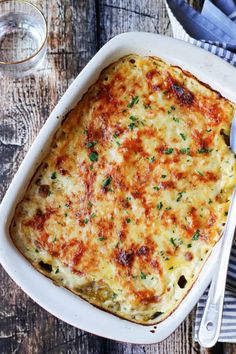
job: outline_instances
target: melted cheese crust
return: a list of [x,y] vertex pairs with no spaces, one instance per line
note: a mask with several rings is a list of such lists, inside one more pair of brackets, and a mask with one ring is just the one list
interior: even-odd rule
[[98,80],[68,115],[55,137],[49,153],[37,171],[29,186],[24,198],[17,207],[11,226],[11,236],[16,246],[35,267],[57,283],[71,290],[96,306],[136,323],[149,324],[160,322],[174,310],[191,288],[215,243],[219,240],[225,221],[232,191],[236,181],[236,168],[235,159],[227,144],[234,108],[233,104],[189,74],[154,57],[131,55],[121,59],[103,71]]

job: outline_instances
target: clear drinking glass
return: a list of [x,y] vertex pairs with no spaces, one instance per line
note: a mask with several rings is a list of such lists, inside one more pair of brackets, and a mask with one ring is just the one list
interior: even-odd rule
[[15,76],[20,76],[31,73],[32,69],[41,62],[46,52],[48,30],[45,18],[39,9],[27,1],[23,0],[0,0],[0,71],[8,75]]

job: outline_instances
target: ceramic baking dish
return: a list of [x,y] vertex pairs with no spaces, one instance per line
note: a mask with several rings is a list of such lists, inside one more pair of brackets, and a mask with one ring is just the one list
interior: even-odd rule
[[34,269],[31,265],[19,252],[13,244],[9,236],[9,224],[13,215],[16,204],[20,201],[29,182],[36,168],[47,151],[53,136],[65,114],[71,109],[93,83],[97,80],[102,69],[123,56],[132,53],[157,56],[172,64],[178,65],[183,69],[188,70],[200,80],[210,85],[224,96],[236,103],[236,90],[235,69],[222,60],[203,50],[181,41],[158,35],[146,33],[133,33],[120,34],[108,42],[93,58],[73,82],[55,108],[32,145],[14,178],[2,202],[0,209],[1,218],[0,223],[0,259],[4,268],[13,279],[31,298],[48,311],[57,317],[76,327],[104,337],[127,342],[147,344],[164,340],[177,328],[194,306],[210,281],[220,246],[220,242],[215,246],[212,253],[191,290],[176,310],[166,319],[155,326],[145,326],[129,322],[96,308],[76,295],[65,289],[54,285],[53,282]]

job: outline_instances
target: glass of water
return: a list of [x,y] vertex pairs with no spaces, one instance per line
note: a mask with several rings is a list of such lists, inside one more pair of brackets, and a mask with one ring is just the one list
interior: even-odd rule
[[39,64],[45,56],[47,43],[47,37],[48,31],[46,21],[43,15],[37,7],[25,0],[1,0],[0,3],[0,72],[12,76],[22,76],[31,73],[33,68]]

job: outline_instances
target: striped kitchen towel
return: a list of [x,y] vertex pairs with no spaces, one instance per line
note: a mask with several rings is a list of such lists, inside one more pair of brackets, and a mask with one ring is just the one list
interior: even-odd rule
[[[165,0],[168,14],[171,22],[174,38],[183,40],[209,51],[225,60],[236,67],[236,3],[232,0],[205,0],[203,6],[201,13],[200,13],[187,4],[184,0]],[[228,271],[221,330],[219,338],[220,342],[236,342],[236,240],[234,242],[231,253]],[[206,303],[208,288],[200,299],[197,307],[195,327],[195,340],[198,340],[198,331],[203,312]],[[231,79],[236,80],[236,72],[235,77]]]

